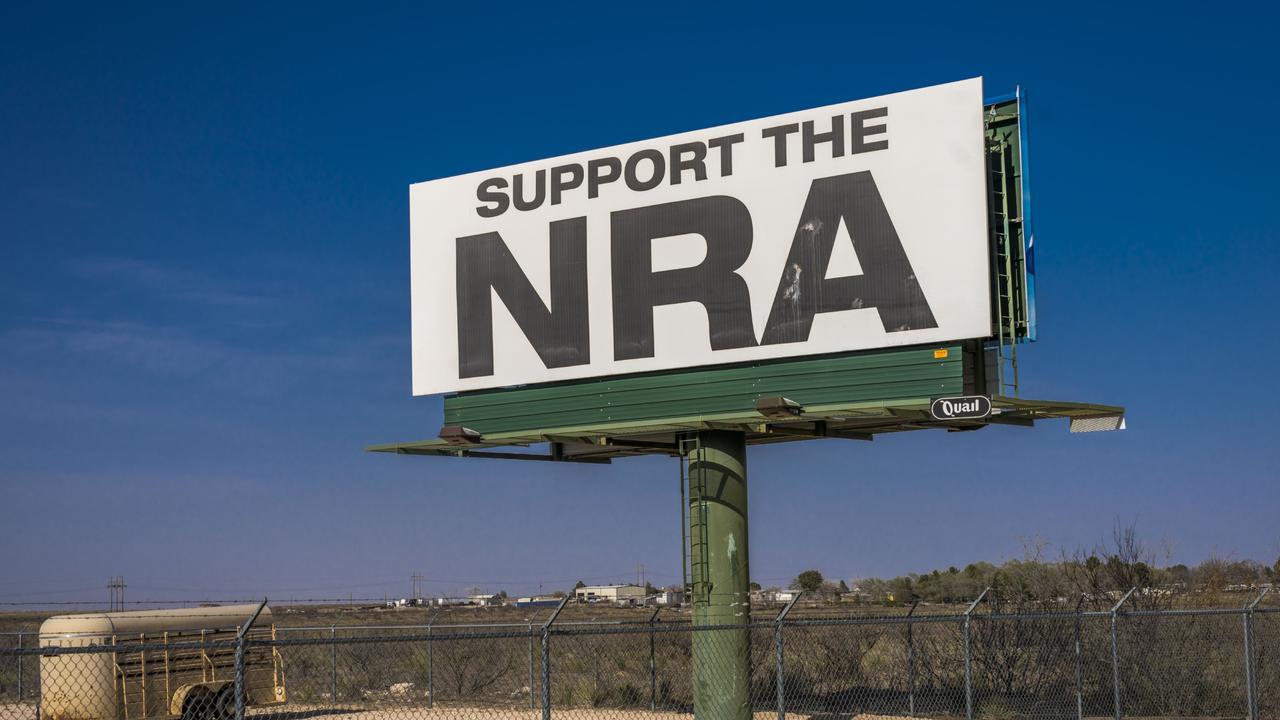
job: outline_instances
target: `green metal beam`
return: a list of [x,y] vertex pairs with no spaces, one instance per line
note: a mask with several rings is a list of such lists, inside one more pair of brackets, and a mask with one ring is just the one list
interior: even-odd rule
[[[997,395],[991,398],[995,414],[983,420],[951,423],[930,420],[927,412],[931,399],[926,397],[894,401],[871,401],[848,405],[829,404],[804,407],[803,415],[792,422],[780,422],[763,417],[753,409],[715,415],[666,417],[640,421],[557,428],[541,428],[530,431],[484,434],[475,444],[455,445],[439,439],[376,445],[366,448],[370,452],[461,457],[493,457],[572,461],[585,454],[595,459],[643,454],[670,454],[675,450],[676,435],[692,431],[722,429],[745,433],[747,444],[761,444],[825,438],[870,439],[876,434],[928,429],[968,428],[991,424],[1028,426],[1037,420],[1124,415],[1124,407],[1074,402],[1010,398]],[[521,447],[555,440],[565,449],[561,458],[520,453],[499,456],[479,454],[494,448]],[[826,422],[825,436],[816,435],[815,422]]]

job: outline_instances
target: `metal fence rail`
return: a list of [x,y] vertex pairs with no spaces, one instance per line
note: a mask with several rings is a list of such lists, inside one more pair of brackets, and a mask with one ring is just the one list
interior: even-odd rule
[[[1280,720],[1280,607],[1196,610],[1125,610],[1124,600],[1109,611],[1050,613],[982,613],[974,602],[964,614],[841,618],[788,618],[786,612],[748,625],[701,627],[679,622],[592,623],[557,623],[555,614],[542,624],[280,628],[273,640],[242,635],[235,641],[65,646],[30,633],[0,635],[0,720],[134,720],[140,717],[185,716],[187,720],[291,720],[350,715],[375,720],[428,717],[545,719],[555,716],[624,718],[692,716],[694,699],[694,645],[727,642],[732,631],[750,631],[750,699],[755,718],[851,718],[863,715],[918,717],[1067,720],[1089,718],[1230,718]],[[169,693],[162,666],[184,650],[198,657],[235,654],[233,697],[146,714],[121,701],[121,694]],[[281,659],[286,698],[279,704],[254,703],[247,663],[274,654]],[[49,701],[80,695],[102,705],[103,711],[59,717]],[[721,669],[706,667],[701,682],[736,682]],[[137,669],[134,682],[124,679],[129,667]]]

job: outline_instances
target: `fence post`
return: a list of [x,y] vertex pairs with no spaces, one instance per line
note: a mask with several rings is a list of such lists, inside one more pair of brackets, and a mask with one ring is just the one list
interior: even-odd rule
[[235,708],[235,720],[243,720],[245,708],[244,687],[245,654],[247,638],[242,634],[237,637],[234,659],[234,686]]
[[1254,638],[1254,609],[1269,591],[1270,587],[1263,590],[1246,608],[1242,615],[1243,619],[1246,687],[1247,720],[1257,720],[1258,714],[1257,682],[1253,642]]
[[1244,657],[1244,671],[1246,683],[1246,720],[1256,720],[1252,668],[1253,661],[1252,638],[1252,618],[1251,605],[1242,612]]
[[426,631],[427,637],[426,644],[427,656],[426,661],[427,665],[426,669],[427,677],[427,706],[429,709],[434,707],[433,646],[432,638],[433,630],[432,626],[436,615],[439,610],[428,619]]
[[541,690],[542,710],[542,720],[551,720],[551,695],[550,642],[551,626],[573,595],[566,595],[542,627],[541,647],[542,661],[542,686]]
[[654,630],[654,625],[661,610],[661,606],[658,606],[649,619],[648,623],[650,627],[649,636],[649,663],[650,685],[650,711],[656,711],[656,693],[657,689],[656,676],[656,634]]
[[968,607],[964,613],[963,626],[964,670],[966,720],[973,720],[974,716],[973,709],[971,643],[971,634],[970,627],[971,615],[980,602],[985,598],[991,588],[987,587]]
[[267,604],[267,600],[265,597],[246,622],[241,626],[237,635],[234,662],[235,720],[244,720],[246,703],[245,690],[245,673],[246,655],[248,643],[248,632]]
[[24,657],[21,652],[23,648],[23,639],[24,633],[18,631],[17,636],[17,647],[19,651],[17,658],[18,667],[17,668],[17,698],[20,703],[23,698],[23,663]]
[[1076,605],[1074,625],[1075,665],[1075,682],[1077,713],[1077,720],[1083,720],[1083,684],[1082,661],[1082,605],[1086,595],[1082,593]]
[[533,687],[535,683],[534,656],[534,638],[532,622],[528,622],[528,676],[529,698],[529,705],[530,709],[535,709],[535,699]]
[[907,615],[908,620],[906,627],[907,661],[908,689],[908,714],[913,716],[915,712],[914,697],[914,655],[913,626],[910,620],[920,601],[914,601]]
[[336,635],[336,627],[332,624],[330,628],[331,646],[331,704],[336,706],[338,702],[337,680]]
[[784,643],[782,630],[785,618],[795,604],[805,592],[799,590],[796,595],[792,598],[775,619],[774,626],[776,661],[776,686],[777,716],[778,720],[785,720],[785,691],[784,668]]
[[1132,587],[1111,609],[1111,643],[1112,659],[1114,716],[1115,720],[1121,720],[1123,714],[1119,667],[1118,662],[1118,633],[1117,628],[1119,611],[1121,607],[1138,588]]

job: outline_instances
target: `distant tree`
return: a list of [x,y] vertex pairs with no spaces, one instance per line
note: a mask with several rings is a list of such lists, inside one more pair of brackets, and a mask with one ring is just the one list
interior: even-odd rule
[[500,590],[497,596],[504,600],[508,599],[508,595],[507,591],[503,590]]
[[817,570],[807,570],[800,573],[795,579],[792,584],[793,588],[799,589],[811,592],[819,590],[823,586],[824,578],[822,574]]
[[887,581],[879,578],[866,578],[858,582],[863,593],[870,597],[873,602],[880,602],[885,600],[890,591],[888,585]]
[[[761,586],[758,582],[752,581],[749,584],[749,591],[757,591],[761,590]],[[1276,564],[1280,565],[1280,560],[1278,560]]]
[[837,587],[838,591],[842,593],[846,593],[850,591],[848,586],[845,581],[846,580],[841,579]]
[[1169,580],[1174,583],[1189,584],[1192,579],[1191,570],[1184,564],[1177,564],[1168,568]]
[[914,588],[915,584],[910,576],[903,576],[894,579],[889,582],[889,599],[894,602],[901,603],[908,603],[917,597]]
[[[1215,593],[1248,591],[1265,583],[1280,580],[1280,558],[1269,566],[1253,560],[1237,560],[1211,557],[1192,567],[1183,564],[1161,565],[1154,550],[1140,539],[1132,525],[1117,524],[1109,542],[1060,554],[1056,562],[1045,558],[1043,542],[1027,543],[1023,558],[1007,560],[998,566],[984,561],[917,574],[909,574],[890,579],[866,578],[853,582],[860,594],[875,602],[898,604],[919,601],[963,606],[979,596],[985,588],[992,588],[988,599],[1009,611],[1040,611],[1073,608],[1081,599],[1094,609],[1109,609],[1129,588],[1160,588],[1161,592],[1138,592],[1128,601],[1136,609],[1158,609],[1175,605],[1183,593],[1196,593],[1203,601],[1218,602]],[[838,582],[826,583],[817,593],[831,594],[839,590]],[[798,577],[793,586],[802,586]]]
[[1264,579],[1268,570],[1260,563],[1248,560],[1241,560],[1229,564],[1227,568],[1227,575],[1230,582],[1234,584],[1252,584]]
[[566,595],[565,591],[557,590],[552,593],[552,597],[559,599],[560,598],[564,598]]
[[1216,557],[1211,557],[1199,563],[1193,572],[1196,584],[1213,593],[1221,592],[1226,584],[1225,561]]
[[1135,583],[1138,587],[1149,587],[1152,583],[1153,573],[1151,568],[1146,562],[1137,562],[1132,565],[1132,573]]
[[1111,589],[1125,591],[1132,587],[1147,587],[1151,580],[1150,565],[1155,562],[1155,553],[1138,535],[1135,523],[1121,524],[1118,520],[1113,528],[1111,549],[1103,550],[1106,561],[1105,565],[1109,578]]
[[581,588],[586,587],[585,583],[580,580],[575,584],[574,588],[575,590]]
[[1273,576],[1280,578],[1280,557],[1279,556],[1272,567]]
[[646,595],[653,595],[658,592],[655,586],[650,582],[646,581],[645,587],[645,591]]

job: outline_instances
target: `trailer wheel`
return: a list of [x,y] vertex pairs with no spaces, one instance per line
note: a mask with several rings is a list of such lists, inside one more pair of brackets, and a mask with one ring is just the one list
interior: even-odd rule
[[214,701],[211,717],[215,720],[234,720],[236,710],[232,686],[228,686],[219,691]]
[[208,689],[201,687],[192,689],[183,702],[181,720],[212,720],[215,716],[215,696]]

